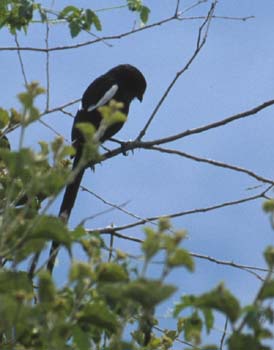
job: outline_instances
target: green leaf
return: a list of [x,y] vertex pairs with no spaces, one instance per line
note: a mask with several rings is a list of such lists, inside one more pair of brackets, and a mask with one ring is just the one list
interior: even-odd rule
[[57,241],[59,243],[63,244],[68,247],[69,246],[71,241],[68,229],[61,219],[54,216],[49,216],[43,215],[45,216],[40,216],[36,224],[31,231],[31,232],[29,236],[31,238],[44,238],[44,239]]
[[262,288],[262,289],[259,295],[259,299],[262,300],[268,299],[270,298],[274,298],[274,280],[269,280],[271,281],[266,281]]
[[89,338],[90,338],[89,334],[81,329],[80,327],[76,326],[75,326],[72,331],[72,333],[73,341],[77,348],[77,350],[89,350],[91,349],[90,345],[90,341]]
[[41,148],[41,153],[45,155],[48,155],[49,153],[49,146],[47,142],[40,141],[39,144]]
[[105,329],[111,332],[111,333],[115,333],[119,326],[119,323],[114,313],[110,311],[108,307],[101,301],[97,301],[90,304],[85,304],[82,309],[77,315],[78,321],[80,325],[87,325],[87,324],[96,326],[96,327]]
[[13,108],[11,108],[10,111],[10,121],[11,125],[15,125],[21,122],[22,118],[22,114],[18,112],[18,111]]
[[82,28],[81,29],[81,25],[77,22],[76,21],[74,22],[75,21],[71,22],[70,21],[69,26],[72,39],[73,38],[77,36],[80,32]]
[[[4,149],[10,150],[11,147],[8,139],[5,135],[4,135],[2,136],[0,136],[0,150],[1,148]],[[1,160],[1,155],[0,158]]]
[[95,26],[95,28],[99,31],[103,30],[102,29],[102,26],[98,16],[94,13],[92,14],[94,14],[93,17],[93,23]]
[[186,295],[181,297],[181,301],[177,303],[176,304],[174,308],[174,312],[173,313],[174,317],[177,317],[181,311],[182,311],[186,308],[195,306],[196,298],[196,296],[192,295]]
[[180,248],[176,248],[174,252],[169,254],[167,260],[167,265],[170,267],[175,267],[182,266],[186,267],[189,271],[193,271],[194,269],[194,261],[189,252],[184,249]]
[[195,300],[195,304],[197,307],[206,308],[212,308],[221,312],[225,314],[229,318],[231,322],[235,322],[239,316],[240,312],[240,306],[238,300],[225,288],[223,284],[220,284],[214,289],[210,292],[203,294]]
[[125,288],[124,295],[128,298],[143,305],[144,308],[151,308],[155,306],[168,298],[176,291],[176,287],[169,285],[164,285],[159,281],[154,281],[141,279],[134,281],[130,282]]
[[265,201],[263,204],[263,209],[266,213],[273,212],[274,210],[274,199],[272,199]]
[[96,130],[94,126],[90,123],[77,123],[77,129],[79,129],[84,136],[86,140],[92,139]]
[[26,272],[20,272],[3,270],[1,271],[0,272],[0,293],[7,294],[15,295],[20,291],[22,291],[26,293],[33,293],[32,284]]
[[149,17],[150,11],[150,9],[148,7],[144,6],[142,6],[140,13],[140,17],[142,22],[145,24],[147,23]]
[[267,347],[263,347],[257,339],[252,335],[244,334],[240,334],[236,332],[232,334],[232,335],[228,340],[228,350],[264,350],[268,349]]
[[98,278],[97,276],[99,282],[123,282],[128,281],[128,275],[125,269],[121,266],[115,263],[111,262],[107,262],[105,263],[101,263],[98,268],[97,273]]
[[127,0],[127,2],[129,10],[134,11],[140,11],[142,7],[142,1],[140,0]]
[[161,217],[163,218],[160,218],[158,222],[158,226],[159,232],[164,232],[170,229],[171,228],[171,224],[169,218],[165,217]]
[[146,238],[142,244],[142,250],[145,255],[145,259],[148,261],[149,260],[159,251],[160,247],[160,243],[159,234],[149,227],[145,227],[144,229],[146,236]]
[[56,295],[55,286],[52,279],[51,274],[47,271],[42,271],[39,275],[38,291],[39,301],[42,303],[52,303],[55,299]]
[[195,343],[196,344],[200,344],[201,340],[201,333],[203,324],[202,321],[197,312],[194,312],[191,316],[184,319],[184,332],[185,338],[187,341],[191,341]]
[[2,129],[6,127],[8,125],[9,121],[9,115],[8,111],[4,110],[6,109],[0,108],[0,129]]
[[90,279],[94,277],[94,273],[92,268],[90,264],[82,262],[77,262],[73,264],[72,264],[69,275],[69,278],[71,282],[81,279],[85,278]]
[[214,323],[214,316],[212,310],[211,310],[207,308],[206,309],[202,309],[203,315],[204,315],[206,330],[208,334],[210,334],[208,333],[212,330]]
[[103,30],[102,29],[101,23],[98,16],[97,16],[95,12],[89,9],[86,9],[86,20],[89,25],[94,24],[95,28],[99,31]]
[[77,7],[70,5],[68,6],[66,6],[59,14],[58,18],[61,19],[69,15],[75,14],[79,13],[79,9]]
[[270,269],[273,269],[274,263],[274,246],[268,246],[265,251],[264,254],[265,259]]

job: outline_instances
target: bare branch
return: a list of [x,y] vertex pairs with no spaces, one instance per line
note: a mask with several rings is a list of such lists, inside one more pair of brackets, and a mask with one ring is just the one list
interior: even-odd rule
[[224,265],[241,269],[246,271],[256,276],[259,280],[263,281],[263,278],[259,275],[252,270],[263,272],[267,272],[270,271],[266,268],[264,268],[253,266],[239,264],[232,261],[226,261],[217,259],[210,256],[208,256],[201,254],[190,252],[190,255],[196,258],[207,260],[211,262],[213,262],[219,265]]
[[[182,344],[189,346],[194,349],[197,350],[201,350],[201,348],[196,346],[197,345],[194,345],[189,342],[183,340],[178,337],[177,336],[174,340],[179,343]],[[164,334],[166,333],[166,330],[163,329],[158,326],[154,325],[156,326],[153,326],[153,329],[155,329],[160,332]]]
[[[143,240],[132,236],[126,235],[124,235],[118,232],[114,229],[113,232],[102,232],[104,233],[99,232],[99,233],[104,234],[113,235],[117,237],[122,239],[127,240],[138,243],[142,243],[144,242]],[[94,232],[87,230],[86,229],[87,233],[98,233],[98,231],[94,231]]]
[[266,183],[273,185],[274,185],[274,180],[270,180],[247,169],[233,165],[226,163],[214,160],[196,156],[192,155],[188,153],[176,150],[164,148],[156,146],[152,146],[152,147],[148,149],[156,150],[163,153],[173,154],[193,160],[199,162],[201,162],[213,165],[219,167],[229,169],[238,172],[244,173],[252,177],[261,182]]
[[[209,261],[219,265],[229,266],[235,268],[243,270],[253,275],[261,281],[265,280],[257,273],[254,271],[265,272],[269,272],[269,269],[255,266],[239,264],[232,261],[228,261],[217,259],[207,255],[191,252],[190,251],[190,255],[195,258]],[[100,234],[107,234],[126,240],[128,240],[133,242],[140,243],[140,244],[144,242],[144,240],[134,237],[126,235],[124,235],[116,231],[112,231],[114,232],[105,233],[105,232]],[[88,229],[87,231],[86,229],[87,233],[91,233]]]
[[114,208],[136,219],[142,220],[146,220],[145,219],[127,210],[116,204],[112,203],[109,201],[100,196],[94,192],[90,190],[86,187],[84,186],[80,186],[83,191],[87,192],[101,201],[105,204]]
[[[157,144],[157,145],[165,143],[174,141],[191,135],[197,134],[216,128],[220,127],[240,119],[246,118],[250,116],[252,116],[265,109],[273,105],[274,103],[274,99],[267,101],[251,109],[231,116],[219,121],[196,128],[184,131],[184,132],[168,137],[153,141],[150,141],[150,144],[154,145]],[[147,141],[146,144],[148,144]]]
[[[199,53],[206,42],[210,21],[215,7],[215,2],[214,2],[211,7],[205,20],[199,28],[197,40],[196,44],[196,48],[194,52],[188,61],[181,70],[178,71],[167,88],[157,104],[147,122],[137,137],[136,140],[140,141],[146,133],[147,130],[163,103],[166,99],[168,95],[176,83],[178,79],[182,76],[185,71],[188,70],[191,65]],[[207,29],[202,39],[201,40],[201,35],[202,31],[205,26],[207,26]]]
[[102,162],[105,160],[132,150],[140,148],[149,148],[156,145],[159,145],[175,141],[179,139],[187,137],[191,135],[195,135],[216,128],[221,127],[237,120],[245,118],[252,116],[265,109],[273,105],[274,103],[274,98],[261,104],[251,109],[231,116],[216,122],[205,125],[197,128],[191,129],[186,130],[180,133],[163,138],[149,141],[140,141],[136,140],[131,142],[123,143],[123,146],[112,150],[102,155],[102,159],[99,161]]
[[18,40],[17,33],[15,33],[14,38],[15,40],[17,53],[20,64],[21,70],[23,77],[25,86],[29,85],[28,84],[28,83],[25,70],[23,61],[20,50],[20,45]]
[[89,233],[97,232],[106,234],[124,230],[138,226],[146,224],[148,222],[159,220],[161,218],[172,218],[201,213],[203,213],[226,207],[240,204],[259,199],[264,197],[265,193],[270,190],[271,186],[266,189],[266,190],[259,194],[232,201],[225,202],[212,206],[184,211],[182,211],[175,213],[160,215],[140,220],[136,222],[121,226],[115,227],[109,227],[93,229],[89,229],[85,230]]
[[198,0],[198,1],[184,9],[180,14],[181,15],[188,12],[194,8],[200,5],[200,4],[208,2],[208,0]]
[[[105,204],[111,207],[120,211],[129,216],[142,221],[143,222],[147,223],[151,223],[153,225],[157,226],[157,223],[148,219],[143,218],[125,209],[120,205],[114,204],[100,196],[94,192],[83,186],[80,186],[82,190],[87,192],[95,197]],[[174,231],[170,229],[169,231],[172,232]],[[115,231],[115,226],[114,229]],[[128,203],[127,201],[126,203]]]
[[48,52],[49,44],[49,24],[47,20],[46,23],[46,33],[45,42],[47,51],[46,54],[46,108],[44,109],[49,110],[49,106],[50,88],[50,82],[49,65],[49,50]]
[[[214,15],[213,14],[212,19],[218,19],[234,21],[242,21],[244,22],[251,19],[255,19],[255,16],[251,15],[251,16],[240,17],[226,16],[220,16]],[[184,17],[180,16],[179,15],[178,20],[184,21],[191,20],[191,21],[196,20],[201,20],[207,18],[204,16],[196,16]]]
[[227,332],[228,321],[228,317],[226,317],[224,328],[222,336],[220,342],[220,350],[224,349],[223,348],[224,342]]
[[176,16],[176,18],[179,14],[180,0],[177,0],[176,6],[175,9],[174,16]]
[[72,49],[76,49],[82,47],[87,46],[104,41],[109,40],[113,40],[120,39],[127,36],[146,30],[162,25],[175,20],[179,20],[176,18],[178,17],[173,15],[173,16],[156,22],[152,24],[142,27],[126,32],[120,34],[107,36],[99,38],[72,45],[57,46],[55,47],[50,48],[26,47],[21,47],[17,49],[17,47],[0,47],[0,51],[13,51],[17,50],[24,51],[31,51],[44,53],[49,52],[56,51],[60,51]]
[[66,115],[67,115],[72,118],[76,117],[75,116],[74,114],[67,111],[63,109],[60,109],[60,113],[61,112]]
[[58,111],[62,111],[64,113],[62,110],[65,108],[66,108],[72,105],[80,102],[81,100],[81,98],[79,98],[74,100],[73,100],[64,104],[63,105],[52,108],[53,109],[45,110],[45,111],[41,113],[40,117],[44,116],[45,115],[53,113]]
[[41,119],[39,119],[39,123],[40,123],[48,129],[52,131],[56,136],[61,137],[68,143],[69,143],[71,142],[67,139],[60,133],[49,124],[44,121]]
[[[117,208],[114,207],[113,207],[106,209],[85,218],[81,220],[77,226],[83,226],[87,221],[95,219],[97,217],[113,211]],[[123,203],[117,206],[120,208],[123,208],[125,206],[130,202],[128,201]]]

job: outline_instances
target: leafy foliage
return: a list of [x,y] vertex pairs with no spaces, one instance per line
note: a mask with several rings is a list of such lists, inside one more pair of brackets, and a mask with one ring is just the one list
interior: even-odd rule
[[70,33],[72,38],[77,36],[81,31],[82,30],[90,30],[91,26],[94,25],[97,31],[103,30],[102,29],[101,23],[98,17],[95,13],[95,12],[90,9],[85,9],[87,10],[76,8],[78,7],[73,6],[69,5],[71,6],[66,6],[59,14],[58,18],[60,19],[64,19],[68,22],[70,30]]
[[12,34],[15,34],[16,30],[20,30],[23,29],[26,33],[29,22],[33,19],[33,12],[36,6],[33,0],[3,0],[0,4],[0,28],[7,26],[10,30]]
[[141,0],[127,0],[127,2],[129,10],[138,12],[140,16],[140,18],[143,24],[146,24],[148,20],[150,12],[150,9],[146,6],[143,5]]

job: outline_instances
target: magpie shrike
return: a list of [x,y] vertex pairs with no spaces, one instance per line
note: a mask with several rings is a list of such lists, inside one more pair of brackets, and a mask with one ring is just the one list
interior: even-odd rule
[[[82,154],[82,149],[84,142],[84,136],[77,127],[77,123],[91,123],[97,131],[103,118],[98,108],[108,104],[112,100],[122,103],[121,113],[128,114],[131,101],[136,98],[142,101],[143,96],[146,89],[146,81],[142,73],[134,66],[127,64],[122,64],[113,68],[92,82],[83,94],[80,106],[73,123],[71,136],[73,145],[77,151],[74,159],[72,169],[75,169],[78,164]],[[76,198],[77,193],[87,164],[77,174],[73,182],[68,185],[65,191],[59,214],[64,220],[68,220]],[[109,139],[119,131],[123,125],[122,121],[111,125],[100,138],[100,143]],[[52,272],[58,249],[58,243],[53,241],[49,261],[47,267],[50,272]]]

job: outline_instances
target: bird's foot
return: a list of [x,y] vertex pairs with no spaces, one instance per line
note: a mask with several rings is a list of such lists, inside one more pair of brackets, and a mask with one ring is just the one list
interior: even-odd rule
[[133,141],[131,140],[127,141],[123,141],[113,138],[111,138],[110,141],[114,142],[119,144],[122,150],[122,154],[125,156],[129,155],[128,154],[127,152],[128,150],[128,145]]

